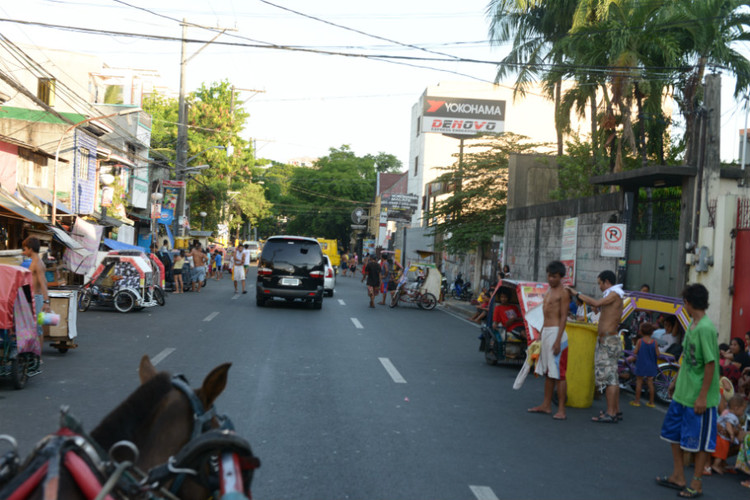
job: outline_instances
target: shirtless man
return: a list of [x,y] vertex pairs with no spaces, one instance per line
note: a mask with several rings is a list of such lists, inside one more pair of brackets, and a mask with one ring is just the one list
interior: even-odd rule
[[[48,293],[46,276],[45,275],[46,268],[39,256],[40,242],[37,238],[32,236],[26,238],[22,243],[22,252],[24,256],[31,259],[31,263],[29,269],[32,274],[32,282],[35,308],[34,311],[36,315],[41,311],[50,312],[50,301]],[[42,345],[43,328],[37,323],[37,332],[39,336],[40,346]]]
[[597,387],[605,393],[607,404],[607,412],[600,412],[599,416],[593,417],[592,421],[602,423],[617,423],[620,417],[619,400],[618,360],[621,354],[621,343],[618,333],[623,307],[623,297],[624,293],[621,284],[615,285],[616,277],[613,271],[602,271],[597,278],[599,287],[603,294],[603,298],[598,300],[578,292],[572,288],[567,288],[570,294],[581,300],[586,304],[600,308],[600,316],[598,326],[598,341],[595,356],[595,375]]
[[567,362],[567,337],[565,330],[570,300],[570,296],[562,285],[562,279],[566,273],[565,265],[558,261],[553,261],[546,267],[549,288],[544,297],[543,306],[544,323],[541,335],[541,352],[535,368],[535,373],[545,377],[544,399],[541,405],[528,409],[529,413],[551,413],[553,393],[556,385],[559,401],[558,411],[552,416],[556,420],[563,420],[567,419],[565,405],[567,388],[565,378],[565,374]]
[[193,291],[197,291],[199,293],[203,282],[206,276],[206,263],[207,259],[201,248],[201,245],[198,241],[193,248],[190,254],[193,258],[195,279],[192,284]]

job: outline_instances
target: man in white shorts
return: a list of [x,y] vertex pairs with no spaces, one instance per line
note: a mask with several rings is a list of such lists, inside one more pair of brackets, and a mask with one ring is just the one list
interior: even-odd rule
[[233,268],[233,277],[235,294],[238,293],[238,282],[242,282],[242,293],[246,295],[246,275],[244,266],[245,254],[242,245],[238,244],[236,250],[232,256]]

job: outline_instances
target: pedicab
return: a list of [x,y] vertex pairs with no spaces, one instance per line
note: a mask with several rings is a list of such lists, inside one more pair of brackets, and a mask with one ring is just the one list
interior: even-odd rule
[[[494,288],[489,300],[487,314],[485,321],[481,328],[479,351],[484,353],[486,362],[491,365],[503,364],[514,365],[520,365],[524,363],[528,345],[540,337],[539,331],[530,324],[526,314],[533,310],[532,315],[537,314],[536,306],[540,305],[548,288],[548,283],[526,282],[504,279],[499,281]],[[493,319],[497,312],[500,320],[496,329],[493,325]],[[501,295],[507,295],[508,301],[501,304]],[[503,311],[495,311],[499,307],[503,307]]]
[[415,264],[410,266],[409,270],[402,275],[398,282],[396,289],[390,299],[389,305],[392,309],[400,303],[415,303],[420,309],[431,310],[437,306],[437,299],[440,295],[440,291],[442,276],[435,266],[431,264]]
[[0,376],[11,379],[15,389],[22,389],[26,384],[29,377],[39,373],[38,369],[41,352],[41,339],[37,332],[37,327],[32,290],[32,273],[27,269],[19,266],[7,265],[0,265]]
[[113,307],[119,312],[124,313],[158,305],[164,305],[164,292],[156,282],[159,278],[158,271],[155,271],[149,257],[142,253],[133,251],[112,251],[107,254],[97,268],[92,277],[82,288],[79,294],[78,310],[82,312],[86,311],[92,303],[100,306]]

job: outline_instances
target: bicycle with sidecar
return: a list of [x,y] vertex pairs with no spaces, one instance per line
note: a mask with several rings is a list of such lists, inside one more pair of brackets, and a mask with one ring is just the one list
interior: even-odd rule
[[130,251],[126,253],[114,251],[108,253],[97,268],[92,277],[82,288],[79,294],[78,310],[84,313],[92,304],[113,308],[122,313],[165,304],[165,298],[163,290],[158,283],[161,277],[159,268],[154,265],[149,257],[142,253]]

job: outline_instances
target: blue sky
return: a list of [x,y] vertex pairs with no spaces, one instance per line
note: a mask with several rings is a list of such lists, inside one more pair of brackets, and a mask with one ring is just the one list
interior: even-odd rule
[[[358,155],[383,151],[395,155],[407,164],[411,107],[427,86],[450,80],[493,81],[495,72],[494,65],[457,62],[412,61],[401,64],[370,59],[271,49],[209,45],[187,65],[187,90],[193,90],[202,83],[228,79],[239,88],[263,90],[262,94],[244,91],[245,107],[251,116],[246,126],[246,135],[255,139],[260,156],[282,161],[301,156],[323,156],[329,148],[349,144]],[[491,48],[487,42],[487,22],[484,13],[488,0],[424,0],[364,2],[336,0],[268,0],[275,4],[319,19],[312,19],[257,0],[26,0],[0,3],[0,17],[81,27],[179,37],[181,29],[177,20],[184,18],[195,24],[237,29],[217,39],[232,42],[298,46],[315,50],[396,56],[442,57],[435,52],[457,57],[488,61],[500,60],[508,48]],[[102,36],[2,23],[2,32],[13,41],[100,55],[110,66],[127,66],[160,70],[168,86],[177,90],[179,81],[179,42]],[[735,158],[738,147],[737,129],[744,127],[744,112],[730,99],[733,83],[725,79],[722,118],[723,133],[722,158]],[[209,39],[214,35],[203,29],[189,28],[188,38]],[[199,46],[191,45],[188,50],[191,55]],[[414,44],[426,50],[405,47]],[[353,29],[382,38],[366,36]]]

